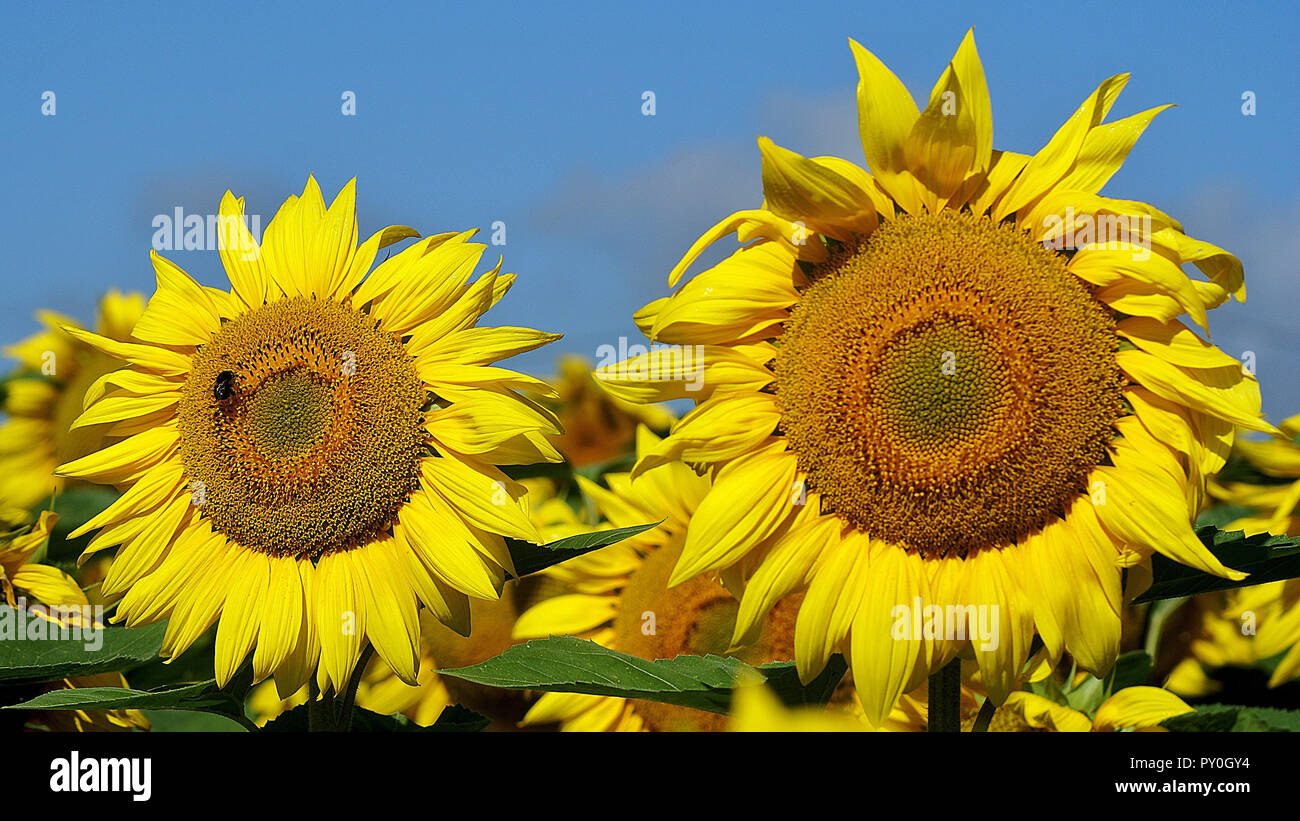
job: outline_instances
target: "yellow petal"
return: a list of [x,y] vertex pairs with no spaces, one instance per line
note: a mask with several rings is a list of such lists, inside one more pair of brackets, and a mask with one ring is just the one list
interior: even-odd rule
[[868,581],[869,563],[872,551],[867,536],[855,530],[831,541],[813,573],[813,577],[797,615],[794,640],[796,668],[802,682],[807,683],[821,673],[830,657],[848,634],[859,609]]
[[419,664],[419,644],[420,634],[417,600],[410,587],[404,583],[399,553],[393,539],[384,538],[347,553],[365,598],[367,615],[366,634],[379,655],[404,683],[415,687]]
[[1099,123],[1108,105],[1106,98],[1113,99],[1127,82],[1129,74],[1120,74],[1107,79],[1087,98],[1038,153],[1028,163],[994,211],[994,220],[999,221],[1051,190],[1069,171],[1075,162],[1089,131]]
[[772,395],[741,393],[715,397],[699,405],[676,424],[671,433],[652,450],[641,455],[632,473],[634,478],[650,468],[673,461],[719,461],[736,457],[757,447],[774,432],[780,421],[780,412]]
[[1261,418],[1258,382],[1235,364],[1227,367],[1189,369],[1183,368],[1141,351],[1125,350],[1116,353],[1116,361],[1120,368],[1133,379],[1159,396],[1245,428],[1271,434],[1276,432],[1276,428]]
[[261,307],[267,299],[270,286],[270,277],[263,267],[260,246],[248,229],[245,219],[245,206],[243,198],[236,198],[228,189],[223,196],[219,211],[220,218],[219,222],[218,249],[234,293],[249,308]]
[[765,200],[771,210],[787,219],[804,222],[816,231],[847,240],[853,232],[866,232],[874,229],[877,219],[870,196],[856,184],[830,168],[777,145],[765,137],[758,137],[758,144],[762,160],[762,177]]
[[518,640],[548,637],[554,635],[576,635],[592,630],[613,619],[618,610],[619,600],[613,596],[576,594],[566,594],[547,599],[533,606],[519,616],[512,630],[512,638]]
[[1147,686],[1136,686],[1123,689],[1111,696],[1098,708],[1093,721],[1093,731],[1104,732],[1122,728],[1154,726],[1168,718],[1195,711],[1174,693],[1159,688]]
[[1104,527],[1126,544],[1159,552],[1182,563],[1221,577],[1237,580],[1245,578],[1247,574],[1225,567],[1196,536],[1191,526],[1183,493],[1173,478],[1162,470],[1147,465],[1140,455],[1131,449],[1114,448],[1111,455],[1116,466],[1101,466],[1095,469],[1090,486],[1098,479],[1104,483],[1104,500],[1095,506],[1095,511]]
[[299,641],[305,608],[301,576],[296,559],[284,557],[270,557],[267,562],[269,573],[266,596],[261,600],[261,611],[258,617],[260,624],[260,635],[253,656],[254,680],[259,681],[267,677],[284,663]]
[[437,512],[422,493],[416,493],[402,509],[397,527],[403,530],[403,540],[445,583],[473,597],[490,600],[498,598],[499,592],[487,567],[465,537],[464,529]]
[[1192,368],[1241,367],[1241,363],[1214,346],[1204,341],[1179,321],[1162,322],[1146,317],[1131,317],[1117,324],[1117,333],[1133,342],[1137,347],[1171,364]]
[[898,618],[897,606],[911,608],[917,600],[928,600],[928,587],[919,557],[907,554],[902,548],[882,542],[872,544],[869,570],[862,584],[862,596],[852,623],[850,640],[854,683],[867,720],[874,726],[881,727],[900,697],[917,677],[924,677],[925,640],[919,637],[899,639],[895,636],[894,627]]
[[792,502],[796,495],[795,480],[797,461],[793,455],[782,451],[766,450],[735,459],[721,470],[711,492],[700,504],[691,520],[682,554],[675,566],[669,581],[670,587],[702,573],[732,564],[758,543],[773,533],[780,524],[797,512]]
[[936,211],[957,191],[975,165],[977,136],[974,115],[954,66],[950,63],[933,89],[927,108],[920,114],[906,140],[905,153],[908,167],[916,178],[927,190],[925,197],[930,211]]
[[919,203],[916,183],[908,172],[905,144],[908,136],[920,115],[914,100],[901,81],[873,54],[851,39],[850,44],[859,74],[857,93],[859,132],[868,168],[882,187],[909,213],[918,213]]
[[215,648],[215,669],[218,686],[224,687],[238,670],[257,639],[262,611],[262,602],[267,593],[270,570],[268,556],[257,551],[245,550],[234,570],[219,623]]
[[157,289],[132,331],[134,337],[146,342],[175,346],[205,344],[220,328],[220,316],[217,306],[204,288],[184,271],[152,250],[151,255],[157,281]]
[[[748,644],[758,639],[764,617],[780,599],[809,583],[813,564],[823,555],[829,553],[838,542],[839,521],[833,516],[825,516],[792,528],[777,540],[768,554],[745,586],[738,611],[731,641],[732,648]],[[802,607],[808,607],[806,597]]]
[[1135,143],[1156,115],[1173,106],[1163,105],[1113,122],[1100,124],[1091,129],[1086,136],[1080,149],[1073,168],[1059,183],[1059,187],[1097,193],[1121,166]]

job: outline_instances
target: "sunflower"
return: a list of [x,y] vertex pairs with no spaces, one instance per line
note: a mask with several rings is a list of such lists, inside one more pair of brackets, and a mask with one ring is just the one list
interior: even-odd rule
[[[119,368],[123,362],[70,335],[64,328],[77,326],[72,319],[44,310],[37,315],[44,329],[4,349],[19,364],[3,381],[1,410],[8,418],[0,427],[0,496],[13,505],[28,509],[65,487],[66,480],[51,475],[56,466],[96,450],[102,444],[105,425],[89,425],[70,430],[70,424],[83,411],[82,400],[88,388],[106,374]],[[125,342],[144,308],[144,296],[110,289],[99,302],[97,334],[117,342]]]
[[[65,628],[85,628],[102,626],[88,622],[86,609],[91,604],[74,579],[56,567],[30,561],[48,540],[58,518],[57,514],[42,512],[35,523],[27,523],[24,516],[17,518],[10,512],[0,513],[0,603],[28,610],[28,618],[38,618]],[[151,725],[139,710],[46,710],[19,714],[23,728],[66,732],[147,730]],[[101,673],[67,678],[39,687],[40,692],[87,687],[127,687],[127,682],[121,673]]]
[[[635,315],[643,333],[665,346],[596,370],[609,391],[633,402],[693,398],[698,404],[653,451],[642,455],[632,475],[673,459],[704,465],[715,481],[692,519],[671,585],[716,571],[746,584],[735,639],[744,639],[776,600],[806,589],[795,632],[796,661],[802,678],[812,679],[836,650],[848,653],[866,714],[878,725],[898,698],[969,647],[993,696],[1000,702],[1016,685],[1037,631],[1052,662],[1068,649],[1085,669],[1105,672],[1117,656],[1122,570],[1157,551],[1208,573],[1239,579],[1196,538],[1190,521],[1203,500],[1205,476],[1222,467],[1236,426],[1264,432],[1256,379],[1176,317],[1184,313],[1205,330],[1207,310],[1244,293],[1241,263],[1227,251],[1186,235],[1177,221],[1148,204],[1098,195],[1159,108],[1105,122],[1127,74],[1104,80],[1036,155],[993,150],[991,106],[972,32],[967,34],[921,110],[883,62],[855,42],[860,136],[870,172],[835,157],[806,158],[760,137],[764,208],[737,212],[706,231],[669,275],[674,286],[705,248],[733,231],[745,246]],[[922,634],[897,641],[898,614],[919,606],[944,608],[947,623],[927,621]],[[988,612],[1001,640],[972,643],[976,612]],[[1195,263],[1208,279],[1187,276],[1182,264]]]
[[[1237,591],[1221,591],[1193,596],[1179,606],[1162,631],[1156,668],[1168,670],[1163,686],[1174,693],[1188,698],[1204,697],[1222,689],[1222,684],[1211,673],[1219,668],[1227,667],[1250,668],[1257,662],[1253,633],[1244,630],[1235,604],[1244,592],[1258,588],[1245,588]],[[1273,585],[1261,585],[1261,589],[1270,589]]]
[[[1218,596],[1212,606],[1202,607],[1199,640],[1191,645],[1192,657],[1180,663],[1174,684],[1195,695],[1215,685],[1205,679],[1205,669],[1226,665],[1245,666],[1280,655],[1268,682],[1273,688],[1300,676],[1300,578],[1241,588]],[[1248,536],[1265,533],[1300,537],[1300,414],[1280,422],[1281,437],[1258,441],[1239,436],[1233,449],[1257,475],[1256,479],[1210,483],[1209,494],[1222,504],[1243,509],[1243,514],[1225,526],[1226,531],[1243,530]]]
[[1112,732],[1125,729],[1161,731],[1160,723],[1175,716],[1191,713],[1194,709],[1168,690],[1147,686],[1134,686],[1119,690],[1100,704],[1092,715],[1029,692],[1018,691],[1011,694],[995,714],[990,730],[1020,732],[1046,731],[1053,732]]
[[74,428],[100,423],[123,440],[58,468],[60,476],[125,485],[123,497],[72,534],[100,528],[83,556],[121,544],[101,586],[104,596],[122,596],[114,618],[131,626],[169,620],[161,655],[174,659],[216,622],[215,677],[224,686],[251,652],[255,681],[273,675],[281,695],[291,695],[313,676],[322,693],[343,691],[366,643],[408,684],[417,681],[420,605],[461,634],[470,632],[470,598],[496,600],[512,564],[505,537],[538,540],[522,501],[525,491],[495,466],[561,460],[545,437],[561,432],[554,416],[524,394],[551,395],[546,383],[490,364],[559,338],[526,328],[477,328],[478,319],[506,293],[515,278],[496,267],[472,280],[485,245],[468,242],[474,231],[424,237],[370,270],[379,249],[419,234],[407,227],[387,227],[357,246],[354,179],[326,209],[317,182],[310,177],[302,195],[289,197],[270,223],[260,247],[245,227],[243,202],[227,191],[220,205],[221,258],[232,287],[229,291],[203,287],[174,264],[153,253],[157,289],[126,343],[69,327],[70,335],[129,364],[92,385]]
[[[602,516],[600,527],[622,527],[663,520],[657,527],[619,543],[570,560],[547,570],[544,575],[563,584],[563,588],[521,613],[512,633],[516,641],[559,635],[579,635],[606,647],[650,660],[684,655],[727,654],[754,665],[793,658],[793,617],[799,598],[797,594],[776,605],[743,646],[731,647],[731,636],[740,603],[723,585],[713,579],[698,578],[669,590],[668,577],[681,552],[689,521],[708,490],[709,480],[680,462],[663,465],[632,478],[626,473],[605,474],[606,489],[578,475],[578,483]],[[558,722],[564,731],[668,731],[725,729],[727,717],[655,702],[579,694],[549,693],[542,695],[523,719],[526,727]],[[661,441],[643,425],[637,431],[637,453],[652,451]]]

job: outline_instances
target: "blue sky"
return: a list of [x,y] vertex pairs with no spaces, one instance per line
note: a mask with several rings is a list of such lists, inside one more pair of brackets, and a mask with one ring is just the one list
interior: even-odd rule
[[[1105,193],[1150,202],[1180,217],[1189,232],[1235,251],[1245,262],[1250,300],[1212,313],[1214,340],[1233,355],[1256,351],[1267,411],[1274,420],[1298,411],[1296,285],[1300,280],[1300,173],[1294,156],[1300,117],[1295,77],[1300,15],[1283,5],[1170,3],[1052,6],[1003,2],[975,8],[952,3],[503,3],[470,6],[274,3],[34,5],[6,8],[0,64],[0,154],[6,185],[0,204],[5,299],[0,300],[0,338],[14,340],[36,328],[31,312],[45,306],[88,320],[98,295],[111,286],[152,291],[148,252],[158,214],[211,214],[229,187],[265,222],[315,172],[328,198],[356,174],[362,234],[396,222],[429,233],[506,222],[505,269],[519,273],[518,285],[489,318],[493,324],[524,324],[567,333],[553,349],[585,353],[635,333],[630,312],[667,291],[666,272],[695,237],[720,217],[761,199],[755,137],[761,133],[804,154],[838,154],[859,162],[848,36],[871,48],[923,99],[969,25],[974,25],[993,100],[996,147],[1034,152],[1104,77],[1125,70],[1134,74],[1112,117],[1177,102],[1156,120]],[[171,257],[209,286],[224,282],[215,252],[181,251]],[[552,351],[515,360],[525,370],[549,371]],[[640,113],[645,90],[656,93],[656,116]],[[356,94],[356,117],[341,114],[344,91]],[[55,92],[56,116],[41,115],[44,91]],[[1256,116],[1240,112],[1245,90],[1257,96]]]

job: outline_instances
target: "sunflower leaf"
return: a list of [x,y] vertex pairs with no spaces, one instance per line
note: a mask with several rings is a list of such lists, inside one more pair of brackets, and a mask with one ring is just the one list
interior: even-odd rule
[[[351,732],[369,733],[374,732],[476,732],[489,725],[490,719],[459,705],[452,705],[444,709],[435,723],[427,727],[421,727],[402,714],[385,715],[353,706]],[[301,704],[268,722],[262,730],[268,732],[306,732],[309,728],[310,704]]]
[[60,689],[41,694],[25,702],[0,708],[10,710],[100,710],[119,709],[198,710],[234,715],[242,712],[237,700],[217,687],[214,679],[203,682],[170,686],[150,691],[143,691],[117,687],[83,687]]
[[483,730],[491,723],[491,719],[465,707],[459,704],[455,704],[444,708],[435,722],[430,726],[416,729],[426,732],[477,732]]
[[1195,712],[1168,718],[1161,725],[1174,732],[1300,732],[1300,711],[1270,708],[1215,704],[1198,706]]
[[1217,558],[1229,567],[1249,573],[1248,577],[1240,581],[1233,581],[1202,572],[1158,554],[1152,556],[1153,583],[1145,592],[1135,599],[1134,604],[1260,584],[1300,577],[1300,538],[1261,534],[1247,537],[1242,531],[1223,531],[1211,525],[1197,529],[1197,536]]
[[[0,682],[42,682],[98,673],[123,671],[154,659],[158,654],[166,628],[166,622],[136,628],[108,627],[93,631],[83,631],[79,637],[59,638],[61,628],[45,620],[4,605],[0,605],[0,642],[5,648],[0,660]],[[33,637],[33,631],[39,631],[39,637]]]
[[513,646],[500,655],[472,666],[439,670],[439,674],[498,688],[587,694],[656,701],[717,713],[727,713],[733,688],[739,677],[762,676],[785,703],[794,705],[824,703],[846,669],[842,659],[834,660],[823,674],[806,687],[800,684],[792,662],[779,662],[754,668],[735,658],[680,655],[672,659],[649,661],[603,647],[588,640],[567,636],[554,636]]
[[542,545],[536,545],[519,540],[507,539],[507,544],[519,578],[528,575],[575,557],[629,538],[657,526],[659,521],[646,524],[579,534]]

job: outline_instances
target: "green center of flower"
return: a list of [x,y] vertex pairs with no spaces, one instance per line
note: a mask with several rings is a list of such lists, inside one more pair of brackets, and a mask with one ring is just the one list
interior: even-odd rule
[[300,458],[311,452],[328,435],[334,413],[333,392],[323,380],[301,370],[294,370],[275,375],[264,382],[258,391],[248,399],[245,420],[249,439],[260,452],[272,458]]
[[1005,405],[1014,395],[1004,361],[980,328],[965,318],[942,315],[901,332],[881,354],[873,387],[883,416],[897,435],[919,447],[945,447],[955,438],[975,440],[988,432],[1007,411]]

